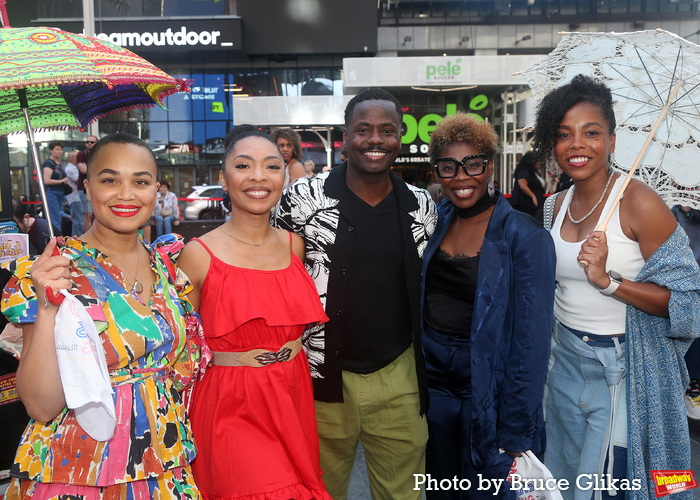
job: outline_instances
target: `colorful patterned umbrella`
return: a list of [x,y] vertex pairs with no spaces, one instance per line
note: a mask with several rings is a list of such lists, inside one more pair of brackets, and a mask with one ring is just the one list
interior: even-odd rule
[[165,97],[175,92],[188,90],[186,82],[170,76],[139,56],[128,50],[103,40],[45,27],[31,28],[0,28],[0,135],[26,131],[26,122],[17,89],[25,89],[30,122],[33,130],[60,128],[84,128],[93,121],[114,112],[160,105]]
[[[0,28],[0,136],[23,131],[28,133],[43,203],[47,206],[43,181],[33,130],[64,128],[84,128],[91,122],[111,113],[137,108],[144,108],[162,104],[164,97],[179,91],[190,91],[185,80],[173,78],[144,59],[121,47],[99,39],[71,33],[50,27],[20,28]],[[50,230],[52,226],[48,210],[44,210]]]

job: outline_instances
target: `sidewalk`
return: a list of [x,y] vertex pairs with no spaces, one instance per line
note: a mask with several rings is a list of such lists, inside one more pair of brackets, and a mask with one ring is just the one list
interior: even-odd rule
[[[349,491],[349,500],[371,500],[366,470],[365,456],[361,444],[359,444],[351,479]],[[691,468],[694,472],[696,480],[700,481],[700,421],[689,420],[689,431],[691,443]],[[700,500],[700,488],[693,489],[693,500]]]

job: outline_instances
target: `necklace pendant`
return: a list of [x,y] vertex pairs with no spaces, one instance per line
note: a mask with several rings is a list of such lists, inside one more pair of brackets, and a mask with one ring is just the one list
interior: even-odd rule
[[134,284],[134,290],[135,290],[137,294],[139,294],[143,292],[143,286],[139,281],[135,281]]

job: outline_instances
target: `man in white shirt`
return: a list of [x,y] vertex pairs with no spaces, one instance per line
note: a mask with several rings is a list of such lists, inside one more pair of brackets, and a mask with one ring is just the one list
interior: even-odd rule
[[66,175],[68,179],[68,183],[72,188],[72,192],[66,196],[66,200],[70,208],[70,212],[72,223],[71,236],[81,236],[84,232],[83,225],[83,215],[82,204],[77,184],[79,178],[80,172],[77,165],[77,160],[78,152],[74,151],[69,154],[69,162],[65,169]]

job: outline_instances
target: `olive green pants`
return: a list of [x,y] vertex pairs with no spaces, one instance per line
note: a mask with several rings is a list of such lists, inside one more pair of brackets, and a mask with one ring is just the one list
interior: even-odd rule
[[416,491],[414,474],[425,474],[425,452],[428,435],[426,419],[421,415],[413,346],[409,348],[388,366],[370,374],[360,374],[342,371],[344,403],[327,403],[316,401],[315,406],[320,442],[321,465],[325,486],[334,500],[347,500],[351,475],[359,439],[363,445],[368,472],[370,489],[373,500],[414,500],[422,498],[420,488]]

